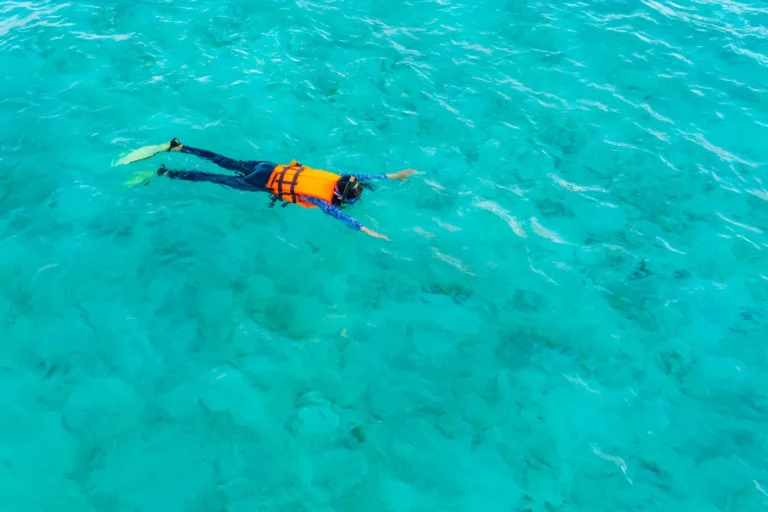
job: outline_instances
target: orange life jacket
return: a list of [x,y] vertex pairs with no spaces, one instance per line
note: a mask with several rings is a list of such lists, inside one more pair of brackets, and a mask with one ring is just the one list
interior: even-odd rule
[[273,193],[274,197],[287,203],[295,203],[307,208],[315,207],[314,204],[299,200],[299,196],[304,196],[316,198],[332,203],[334,196],[334,187],[341,176],[330,172],[307,167],[293,160],[290,164],[276,166],[267,183],[267,188]]

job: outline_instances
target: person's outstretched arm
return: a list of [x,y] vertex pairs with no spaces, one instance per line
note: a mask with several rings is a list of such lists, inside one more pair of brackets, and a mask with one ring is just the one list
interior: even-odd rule
[[322,211],[343,222],[350,228],[361,231],[371,236],[389,241],[389,239],[384,235],[375,232],[363,226],[357,221],[348,215],[339,208],[326,201],[311,197],[301,196],[302,200],[313,204],[322,209]]
[[406,169],[396,173],[386,174],[357,174],[353,175],[359,180],[362,181],[366,180],[383,179],[399,179],[403,180],[412,175],[416,173],[416,171],[412,169]]

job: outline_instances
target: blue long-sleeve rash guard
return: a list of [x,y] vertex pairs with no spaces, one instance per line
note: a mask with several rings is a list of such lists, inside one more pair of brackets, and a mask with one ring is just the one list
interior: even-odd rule
[[[322,209],[322,211],[343,222],[349,227],[356,230],[360,230],[362,225],[339,208],[326,201],[311,197],[301,196],[301,200],[315,205]],[[383,179],[387,178],[387,174],[356,174],[355,177],[360,181],[378,179]]]

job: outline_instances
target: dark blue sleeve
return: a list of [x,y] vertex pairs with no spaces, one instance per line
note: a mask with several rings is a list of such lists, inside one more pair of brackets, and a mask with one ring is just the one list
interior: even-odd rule
[[339,208],[323,200],[312,197],[301,196],[301,200],[311,203],[319,207],[326,213],[337,219],[341,220],[349,227],[356,230],[360,230],[362,226],[359,222],[355,220],[345,213]]
[[384,174],[354,174],[354,175],[359,181],[378,179],[386,179],[388,175]]

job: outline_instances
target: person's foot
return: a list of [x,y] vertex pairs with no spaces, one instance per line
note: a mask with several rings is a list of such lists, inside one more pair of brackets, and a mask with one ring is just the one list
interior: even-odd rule
[[178,139],[179,138],[173,138],[170,142],[170,146],[169,151],[179,151],[182,149],[182,145]]
[[168,171],[164,164],[157,169],[157,174],[158,176],[162,176],[165,175]]

